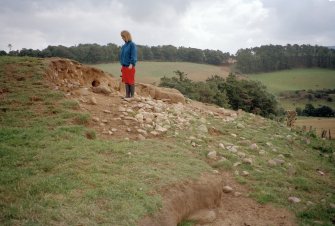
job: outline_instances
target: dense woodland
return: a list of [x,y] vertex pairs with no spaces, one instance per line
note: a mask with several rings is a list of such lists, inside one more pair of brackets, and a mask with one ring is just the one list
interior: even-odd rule
[[[27,49],[23,49],[19,51],[10,51],[8,55],[22,56],[43,57],[60,57],[72,59],[84,63],[92,64],[99,63],[109,63],[118,61],[118,55],[121,47],[111,43],[103,46],[96,44],[80,44],[76,46],[67,47],[63,46],[49,46],[41,51],[39,50]],[[194,48],[178,47],[178,48],[171,45],[155,46],[150,47],[141,45],[137,45],[138,51],[138,61],[179,61],[210,64],[215,65],[221,65],[227,62],[230,57],[231,57],[229,53],[224,53],[219,50],[203,50]],[[0,55],[6,55],[6,51],[0,51]]]
[[277,45],[268,45],[264,46],[238,50],[236,54],[237,68],[243,73],[250,73],[267,72],[288,69],[305,67],[304,68],[318,67],[323,68],[330,68],[335,69],[335,50],[327,47],[306,45],[291,45],[289,44],[285,46]]

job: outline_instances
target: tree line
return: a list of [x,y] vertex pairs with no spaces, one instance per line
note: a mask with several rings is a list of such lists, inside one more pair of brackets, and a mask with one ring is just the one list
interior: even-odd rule
[[[118,61],[119,52],[121,47],[114,44],[110,43],[106,45],[90,44],[80,44],[75,46],[67,47],[61,45],[57,46],[49,46],[43,50],[23,49],[15,51],[10,51],[8,55],[20,56],[45,57],[61,57],[75,60],[80,62],[89,64],[114,62]],[[203,50],[195,48],[177,47],[171,45],[155,46],[151,46],[137,45],[138,51],[138,61],[178,61],[219,65],[225,64],[231,56],[229,53],[224,53],[219,50],[211,50],[207,49]],[[7,55],[7,53],[4,50],[0,51],[0,55]]]
[[225,108],[231,108],[235,110],[239,109],[266,117],[273,118],[278,115],[284,115],[284,110],[278,107],[278,103],[273,95],[269,93],[264,85],[257,81],[247,80],[238,80],[235,75],[231,73],[226,79],[216,75],[210,77],[204,82],[197,82],[190,80],[184,72],[179,71],[175,71],[176,76],[170,77],[172,78],[166,77],[161,78],[159,86],[174,88],[180,91],[184,96],[201,102],[212,103]]
[[[138,45],[138,61],[175,61],[201,63],[216,65],[222,65],[228,63],[230,59],[236,60],[236,68],[243,73],[252,73],[265,72],[304,67],[304,68],[317,67],[335,69],[335,49],[321,46],[301,45],[293,44],[295,45],[287,44],[286,46],[276,45],[266,45],[258,47],[243,49],[239,49],[235,55],[217,50],[211,50],[207,49],[203,50],[195,48],[177,47],[171,45],[151,46]],[[121,47],[112,43],[106,45],[92,44],[80,44],[75,46],[67,47],[61,45],[55,46],[49,46],[42,50],[25,49],[11,51],[11,44],[9,54],[0,49],[0,55],[28,56],[37,57],[60,57],[72,59],[80,62],[89,64],[114,62],[118,61],[118,55]]]
[[288,69],[303,67],[306,68],[316,67],[325,68],[330,68],[335,69],[335,49],[330,48],[321,46],[301,45],[296,44],[292,45],[289,44],[285,46],[277,45],[266,45],[258,47],[243,49],[238,50],[236,54],[237,68],[243,73],[250,73],[267,72]]

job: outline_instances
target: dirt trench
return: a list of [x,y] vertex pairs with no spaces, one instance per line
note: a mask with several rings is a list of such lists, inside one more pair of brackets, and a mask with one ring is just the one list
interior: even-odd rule
[[141,220],[138,225],[141,226],[154,226],[158,225],[165,226],[175,226],[186,217],[190,214],[196,210],[200,209],[211,208],[216,208],[218,205],[222,195],[223,182],[221,177],[216,175],[205,175],[200,178],[200,180],[194,181],[189,181],[171,186],[165,188],[160,191],[163,197],[163,207],[158,213],[153,216],[148,216]]
[[[199,180],[186,182],[166,187],[160,191],[163,201],[163,206],[161,210],[152,216],[147,216],[138,222],[138,226],[175,226],[182,221],[190,218],[190,216],[199,216],[199,213],[205,213],[198,217],[198,222],[193,221],[195,226],[288,226],[293,226],[297,225],[294,214],[285,209],[266,204],[266,205],[257,203],[256,201],[249,197],[250,191],[245,187],[237,183],[232,175],[226,171],[219,174],[209,175],[203,175]],[[233,190],[227,193],[223,191],[223,186],[230,186]]]

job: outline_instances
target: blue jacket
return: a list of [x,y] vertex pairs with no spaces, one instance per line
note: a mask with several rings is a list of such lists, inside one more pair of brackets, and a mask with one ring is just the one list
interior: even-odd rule
[[122,47],[119,56],[119,58],[121,65],[125,66],[129,66],[131,63],[134,67],[136,65],[137,59],[137,51],[135,43],[131,41],[127,41]]

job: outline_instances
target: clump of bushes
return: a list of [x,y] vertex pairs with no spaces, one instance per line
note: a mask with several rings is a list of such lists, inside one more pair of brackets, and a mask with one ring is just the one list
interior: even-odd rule
[[316,108],[311,104],[306,104],[304,109],[299,108],[296,108],[296,111],[299,116],[305,116],[322,117],[333,117],[335,116],[335,112],[332,108],[328,106],[324,106],[324,105],[318,108]]
[[216,75],[210,77],[204,82],[196,82],[187,78],[187,74],[178,70],[174,72],[176,76],[169,78],[164,76],[160,81],[160,86],[164,87],[175,88],[188,98],[207,103],[212,103],[222,107],[228,107],[236,110],[241,109],[245,111],[260,115],[264,117],[273,117],[283,112],[278,107],[278,103],[273,95],[266,91],[266,87],[257,81],[242,80],[238,80],[234,74],[231,74],[225,79]]

